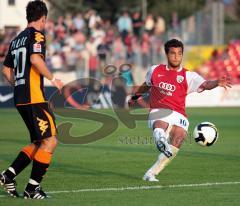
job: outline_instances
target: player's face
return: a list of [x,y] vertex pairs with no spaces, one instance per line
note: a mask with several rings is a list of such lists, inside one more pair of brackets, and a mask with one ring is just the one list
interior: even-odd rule
[[178,68],[182,62],[183,52],[181,47],[171,47],[169,50],[169,51],[167,55],[168,62],[169,66],[173,67],[174,68]]

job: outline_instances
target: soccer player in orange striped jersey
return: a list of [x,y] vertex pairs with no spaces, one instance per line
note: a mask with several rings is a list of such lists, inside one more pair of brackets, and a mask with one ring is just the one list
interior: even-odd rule
[[11,196],[15,197],[19,196],[16,189],[16,184],[15,177],[22,171],[32,162],[33,162],[32,170],[29,181],[24,192],[24,198],[39,199],[43,199],[47,197],[41,188],[40,184],[48,168],[54,151],[57,145],[57,134],[54,115],[49,107],[44,95],[43,84],[44,77],[51,81],[51,82],[60,92],[63,85],[60,79],[56,79],[48,69],[45,62],[45,52],[46,46],[45,37],[42,31],[44,30],[48,11],[44,2],[40,1],[30,1],[27,6],[26,11],[26,15],[28,23],[27,28],[18,35],[10,44],[8,53],[5,59],[2,70],[3,74],[9,82],[14,88],[14,99],[15,105],[23,120],[28,128],[31,140],[31,144],[24,147],[10,166],[10,167],[0,174],[0,182]]

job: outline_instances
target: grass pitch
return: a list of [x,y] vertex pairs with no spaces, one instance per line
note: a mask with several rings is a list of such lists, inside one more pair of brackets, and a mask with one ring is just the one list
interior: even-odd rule
[[[117,130],[109,136],[93,143],[82,145],[73,145],[59,144],[48,172],[42,184],[44,190],[52,197],[43,201],[16,199],[6,196],[4,191],[0,187],[0,205],[50,205],[102,205],[106,206],[111,205],[170,205],[201,205],[216,206],[239,205],[240,199],[239,193],[240,189],[240,143],[239,139],[240,125],[240,108],[197,108],[188,110],[190,125],[189,134],[197,123],[204,121],[214,122],[219,131],[219,138],[215,145],[209,148],[198,146],[189,135],[177,156],[171,163],[158,177],[161,182],[155,183],[145,182],[141,180],[144,173],[156,160],[158,153],[151,141],[151,132],[147,127],[146,121],[138,121],[136,129],[129,129],[120,122]],[[0,109],[0,170],[6,169],[22,147],[29,143],[28,133],[23,122],[15,109]],[[72,134],[79,134],[95,130],[100,126],[96,123],[83,120],[73,120],[76,124],[72,130]],[[31,166],[17,177],[18,190],[21,194],[31,173]],[[114,117],[113,111],[101,111],[110,115]],[[58,123],[67,119],[58,118]]]

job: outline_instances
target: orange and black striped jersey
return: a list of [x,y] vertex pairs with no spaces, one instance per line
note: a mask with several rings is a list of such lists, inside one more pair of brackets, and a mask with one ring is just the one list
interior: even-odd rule
[[15,81],[14,94],[14,99],[15,105],[30,104],[45,102],[45,97],[43,87],[43,77],[31,63],[30,60],[30,56],[33,54],[37,54],[41,55],[44,60],[45,58],[45,52],[46,48],[45,43],[45,37],[43,33],[37,30],[32,27],[28,27],[23,31],[15,38],[11,42],[7,55],[5,59],[4,64],[6,66],[14,69],[14,77]]

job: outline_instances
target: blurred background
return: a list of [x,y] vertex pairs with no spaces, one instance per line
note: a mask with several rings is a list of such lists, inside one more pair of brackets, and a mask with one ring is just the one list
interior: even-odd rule
[[[49,14],[45,32],[47,43],[47,56],[46,61],[49,69],[66,83],[83,78],[95,78],[101,86],[93,82],[72,86],[66,93],[73,90],[82,92],[82,88],[89,87],[88,96],[84,99],[77,95],[69,101],[70,106],[79,107],[84,104],[96,108],[109,108],[113,105],[120,107],[126,107],[126,97],[132,91],[130,87],[142,84],[146,72],[150,65],[166,63],[163,47],[164,42],[172,38],[178,38],[185,44],[184,67],[199,72],[205,79],[215,79],[223,75],[230,75],[234,85],[233,89],[226,91],[219,89],[199,95],[195,94],[189,96],[187,102],[188,106],[240,106],[240,57],[240,0],[197,0],[193,1],[183,0],[134,0],[130,1],[126,0],[117,1],[111,0],[43,0],[48,4]],[[28,0],[0,0],[0,67],[7,52],[10,40],[26,27],[25,10]],[[0,74],[0,107],[11,107],[13,99],[12,90]],[[104,71],[108,65],[112,65],[111,69],[116,70],[115,75],[105,75]],[[53,91],[50,83],[46,81],[46,93],[49,97]],[[111,80],[121,77],[120,82]]]

